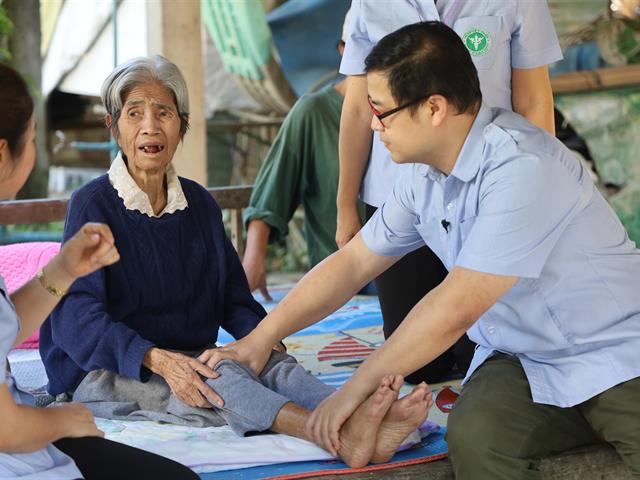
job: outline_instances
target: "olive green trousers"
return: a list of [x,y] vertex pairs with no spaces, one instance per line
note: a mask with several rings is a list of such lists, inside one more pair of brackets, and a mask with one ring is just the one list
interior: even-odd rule
[[566,408],[533,403],[528,381],[517,357],[498,354],[490,359],[478,369],[464,387],[448,419],[447,441],[449,446],[449,454],[457,480],[539,480],[542,474],[538,469],[541,458],[571,448],[604,442],[612,443],[634,477],[640,479],[640,378],[622,383],[574,407]]

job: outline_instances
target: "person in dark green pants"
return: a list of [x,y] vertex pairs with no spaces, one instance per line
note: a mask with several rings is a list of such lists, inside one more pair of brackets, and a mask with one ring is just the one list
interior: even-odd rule
[[640,478],[640,417],[638,409],[640,402],[640,379],[636,378],[620,384],[574,407],[564,408],[532,402],[529,382],[517,357],[498,353],[477,370],[465,385],[449,417],[447,439],[456,478],[480,480],[512,479],[535,480],[542,478],[537,466],[543,457],[569,449],[608,441],[613,444],[636,478]]

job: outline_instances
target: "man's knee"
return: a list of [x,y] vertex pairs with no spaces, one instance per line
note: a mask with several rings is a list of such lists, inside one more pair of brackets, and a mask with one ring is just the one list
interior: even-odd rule
[[482,444],[479,438],[480,432],[479,423],[483,423],[479,415],[479,412],[461,405],[455,405],[448,417],[446,438],[450,454],[458,456],[458,452],[462,456],[467,450],[474,451],[474,445]]
[[603,438],[613,444],[635,477],[640,478],[640,414],[638,416],[640,400],[640,377],[618,385],[589,400],[580,406],[580,410],[594,430]]
[[510,428],[505,418],[505,413],[499,409],[499,402],[481,400],[477,402],[464,404],[454,406],[448,420],[446,439],[448,444],[450,458],[456,478],[462,480],[511,480],[515,478],[526,479],[539,479],[536,469],[531,469],[532,464],[527,458],[518,458],[513,451],[514,445],[509,445],[510,439],[505,429]]
[[490,451],[501,451],[504,447],[504,436],[499,432],[504,424],[504,412],[500,410],[499,402],[494,399],[475,398],[471,401],[461,397],[455,405],[448,418],[446,438],[451,456],[469,462],[482,462],[488,459]]

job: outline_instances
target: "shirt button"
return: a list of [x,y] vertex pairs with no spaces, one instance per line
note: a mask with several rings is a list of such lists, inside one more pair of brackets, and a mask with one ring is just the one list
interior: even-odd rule
[[492,326],[489,326],[487,330],[488,330],[489,334],[494,334],[496,330],[495,326],[491,325]]
[[449,203],[446,207],[448,211],[449,210],[450,212],[454,206],[454,204],[453,203]]

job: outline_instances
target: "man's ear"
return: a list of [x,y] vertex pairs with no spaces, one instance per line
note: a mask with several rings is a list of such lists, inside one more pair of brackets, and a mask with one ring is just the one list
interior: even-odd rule
[[442,124],[448,113],[449,108],[449,104],[446,98],[441,95],[435,94],[430,97],[427,102],[427,106],[429,110],[431,117],[431,122],[434,127]]

